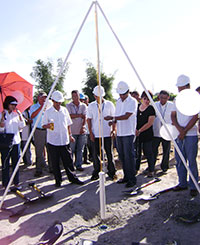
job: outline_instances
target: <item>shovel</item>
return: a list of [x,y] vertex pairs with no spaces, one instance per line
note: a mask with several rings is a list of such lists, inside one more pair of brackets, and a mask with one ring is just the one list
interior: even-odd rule
[[54,196],[51,194],[46,194],[36,186],[37,185],[33,182],[34,183],[29,183],[29,187],[33,188],[34,190],[40,194],[40,197],[38,198],[44,199],[48,199]]
[[149,197],[149,195],[147,196],[143,196],[141,199],[141,200],[148,201],[154,200],[159,198],[160,195],[167,192],[171,191],[175,188],[174,187],[170,187],[170,188],[165,189],[156,193],[152,195],[152,193]]
[[26,202],[23,204],[30,203],[32,201],[29,197],[25,196],[17,187],[14,187],[10,188],[11,192],[13,192],[17,195],[22,199]]
[[141,189],[142,189],[157,182],[161,181],[161,179],[156,177],[157,178],[155,178],[151,181],[142,185],[138,187],[134,190],[123,191],[126,195],[131,196],[138,195],[140,193]]

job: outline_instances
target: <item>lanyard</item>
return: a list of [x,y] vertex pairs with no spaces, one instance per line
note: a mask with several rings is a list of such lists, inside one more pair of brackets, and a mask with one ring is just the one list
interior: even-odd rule
[[164,119],[167,108],[167,104],[168,106],[167,102],[166,105],[164,109],[164,111],[163,111],[160,103],[159,102],[160,112],[163,118]]

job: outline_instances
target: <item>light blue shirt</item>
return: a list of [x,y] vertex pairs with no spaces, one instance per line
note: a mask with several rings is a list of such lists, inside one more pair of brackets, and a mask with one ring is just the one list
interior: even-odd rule
[[[30,117],[34,111],[35,112],[38,108],[40,108],[41,105],[40,105],[38,101],[37,103],[31,106],[30,109]],[[38,128],[42,129],[42,119],[44,115],[44,110],[42,114],[42,115],[36,128]],[[37,116],[32,119],[33,121],[32,126],[34,127],[35,124],[38,117],[40,113],[40,111]]]

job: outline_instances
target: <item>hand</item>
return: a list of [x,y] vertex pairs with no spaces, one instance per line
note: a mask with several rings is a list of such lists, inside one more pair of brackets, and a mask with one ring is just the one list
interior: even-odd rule
[[95,142],[95,138],[93,133],[90,133],[90,140],[93,142]]
[[135,133],[137,137],[140,135],[140,130],[137,130],[137,128]]
[[86,131],[86,130],[85,126],[82,126],[80,130],[80,133],[81,135],[85,133]]
[[70,138],[70,142],[74,143],[75,142],[75,138],[71,135],[69,136]]
[[114,131],[112,130],[110,135],[112,135],[110,136],[114,139],[116,136],[116,131]]

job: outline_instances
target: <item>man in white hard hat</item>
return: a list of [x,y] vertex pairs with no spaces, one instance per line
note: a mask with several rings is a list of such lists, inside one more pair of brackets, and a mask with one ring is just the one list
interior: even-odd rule
[[[104,138],[104,148],[107,156],[108,162],[108,176],[112,179],[116,178],[115,177],[115,171],[116,173],[112,149],[112,136],[115,130],[115,126],[110,127],[105,119],[105,118],[110,116],[113,117],[114,115],[115,109],[113,103],[109,101],[104,99],[105,93],[104,88],[101,86],[96,86],[93,90],[94,98],[95,96],[95,101],[89,104],[87,112],[87,117],[88,129],[90,134],[90,138],[93,143],[94,141],[93,154],[93,163],[94,169],[92,175],[91,180],[95,180],[99,178],[100,166],[100,155],[99,142],[100,138]],[[99,132],[101,131],[101,113],[102,111],[103,128],[103,132]],[[100,98],[102,98],[102,106],[100,109]]]
[[[178,110],[174,103],[174,108],[171,114],[172,123],[178,130],[180,134],[176,140],[176,142],[185,159],[189,163],[189,167],[198,184],[198,172],[196,159],[198,150],[198,144],[197,127],[196,123],[198,119],[198,115],[190,116],[184,115]],[[180,191],[188,189],[187,176],[187,171],[185,167],[176,150],[175,149],[176,166],[179,179],[179,183],[174,189],[174,191]],[[179,93],[180,92],[185,89],[190,89],[190,78],[184,75],[180,75],[177,80],[176,85]],[[194,197],[198,194],[198,192],[191,178],[189,179],[190,195]],[[191,97],[187,99],[192,99]]]
[[122,163],[124,175],[123,179],[120,180],[116,183],[126,183],[126,188],[132,187],[136,184],[135,169],[135,160],[134,143],[134,139],[136,128],[137,103],[136,99],[130,96],[129,91],[129,87],[127,83],[123,81],[118,82],[117,91],[120,97],[117,101],[116,106],[115,117],[113,117],[113,123],[117,123],[117,149],[119,154],[119,158]]
[[54,91],[52,95],[53,106],[45,111],[43,120],[42,122],[43,128],[47,129],[47,143],[49,150],[52,162],[53,172],[55,179],[55,187],[61,187],[62,177],[60,169],[60,159],[61,157],[69,182],[74,183],[80,185],[85,184],[79,180],[75,174],[75,171],[73,163],[72,154],[70,146],[70,142],[74,142],[74,138],[72,137],[71,130],[70,126],[72,123],[70,116],[67,109],[60,104],[64,101],[63,94],[59,91]]

